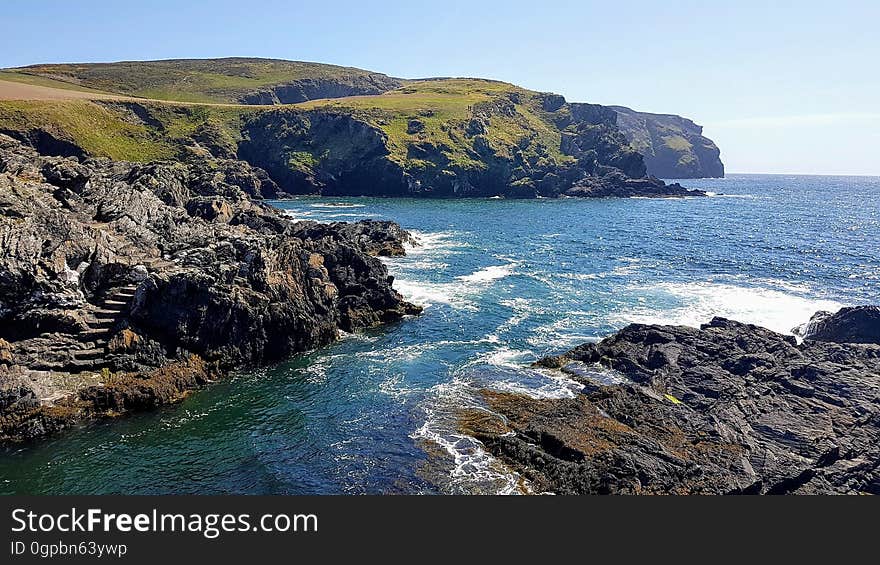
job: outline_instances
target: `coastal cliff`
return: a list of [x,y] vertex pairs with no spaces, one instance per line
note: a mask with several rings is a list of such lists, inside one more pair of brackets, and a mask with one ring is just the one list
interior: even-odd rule
[[659,178],[676,179],[701,178],[709,177],[718,178],[724,177],[724,166],[720,158],[720,151],[713,141],[703,135],[703,128],[689,119],[676,115],[639,112],[620,106],[611,106],[617,114],[617,125],[636,151],[643,155],[648,173]]
[[[160,159],[184,159],[201,151],[222,159],[241,159],[263,170],[280,187],[277,195],[302,194],[430,197],[436,198],[501,196],[511,198],[575,196],[597,197],[702,195],[658,180],[664,169],[652,170],[661,151],[633,139],[626,116],[613,107],[569,102],[558,94],[532,91],[504,82],[475,78],[398,79],[370,71],[313,63],[263,59],[233,58],[82,64],[36,65],[0,71],[0,80],[66,89],[90,89],[71,100],[21,100],[0,102],[0,132],[32,145],[43,154],[89,156],[144,162]],[[704,154],[695,144],[695,160]]]
[[213,159],[143,164],[97,159],[45,157],[9,137],[0,136],[0,241],[5,252],[0,259],[0,441],[12,441],[43,436],[83,418],[121,413],[172,401],[237,367],[269,362],[334,341],[339,334],[379,325],[420,311],[394,291],[386,269],[373,255],[400,255],[406,233],[389,221],[323,225],[312,222],[290,222],[280,212],[252,200],[278,189],[262,172],[240,161]]
[[44,101],[0,102],[0,131],[36,148],[42,154],[148,162],[165,159],[196,161],[206,158],[241,160],[261,170],[267,181],[257,196],[271,199],[299,194],[433,197],[437,198],[502,196],[512,198],[575,196],[681,196],[705,194],[647,176],[643,159],[617,129],[614,113],[601,106],[566,103],[562,97],[526,91],[499,82],[469,80],[463,81],[424,82],[386,95],[273,107],[172,105],[154,102],[116,101]]
[[[633,324],[597,344],[586,344],[536,364],[546,370],[560,371],[585,387],[571,399],[538,399],[486,390],[481,393],[492,413],[467,411],[461,417],[461,429],[481,440],[488,449],[543,489],[558,493],[780,494],[859,493],[880,494],[880,458],[877,397],[880,386],[880,344],[835,342],[828,333],[821,333],[822,341],[809,338],[804,343],[759,327],[717,317],[700,328]],[[852,341],[852,331],[868,330],[877,336],[876,307],[846,309],[823,327],[850,326],[846,339]]]

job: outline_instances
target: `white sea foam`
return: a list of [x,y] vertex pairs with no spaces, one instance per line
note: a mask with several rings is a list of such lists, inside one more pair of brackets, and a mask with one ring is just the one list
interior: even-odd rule
[[465,367],[471,366],[477,364],[484,364],[497,367],[512,368],[518,369],[531,362],[535,361],[536,357],[533,351],[529,350],[518,350],[507,347],[501,347],[479,355],[474,359],[465,365]]
[[411,434],[412,438],[431,442],[441,447],[452,458],[452,465],[445,490],[452,494],[477,493],[521,494],[526,483],[520,475],[505,467],[485,450],[481,442],[458,431],[457,426],[458,417],[462,409],[486,410],[481,403],[475,399],[470,388],[465,382],[459,379],[436,385],[430,390],[427,398],[422,407],[426,416],[425,423]]
[[447,268],[449,264],[439,259],[455,253],[455,248],[465,246],[456,240],[456,232],[423,232],[412,230],[412,234],[419,245],[405,244],[407,255],[404,257],[383,259],[391,274],[395,276],[394,288],[409,301],[424,307],[428,307],[435,304],[445,304],[464,309],[475,309],[475,307],[467,298],[465,290],[458,284],[428,281],[422,280],[424,273],[433,272]]
[[396,278],[393,285],[395,289],[409,301],[423,307],[429,307],[435,304],[444,304],[467,310],[475,310],[476,306],[468,299],[461,286],[450,283],[437,283]]
[[707,195],[714,198],[722,198],[745,199],[753,200],[762,199],[770,199],[766,196],[761,196],[746,194],[722,194],[707,192]]
[[498,378],[482,384],[486,387],[497,391],[515,393],[537,399],[552,399],[573,398],[584,388],[583,384],[572,379],[560,371],[554,371],[519,367],[519,373],[512,375],[509,379]]
[[620,311],[612,315],[611,320],[615,325],[624,325],[628,323],[652,323],[682,325],[697,327],[715,316],[722,316],[742,322],[755,324],[781,333],[790,334],[792,329],[807,320],[818,310],[837,311],[842,305],[838,302],[806,295],[801,285],[779,285],[775,288],[764,286],[743,286],[713,282],[694,282],[690,283],[660,283],[643,287],[630,287],[630,291],[641,294],[645,300],[638,306]]
[[373,213],[342,213],[344,212],[336,213],[326,213],[319,211],[315,217],[324,220],[333,220],[345,218],[356,218],[361,219],[382,217],[381,215]]
[[456,277],[459,280],[466,283],[488,283],[503,278],[512,274],[517,264],[515,263],[510,263],[503,265],[499,265],[486,267],[468,275]]
[[331,209],[342,208],[362,208],[366,206],[362,204],[345,203],[339,202],[341,203],[316,203],[309,205],[313,208],[327,208]]
[[457,242],[454,238],[458,235],[454,232],[424,232],[417,230],[409,230],[416,241],[418,245],[405,244],[404,246],[408,256],[411,255],[417,255],[428,254],[436,256],[450,254],[455,247],[466,247],[467,243]]
[[391,274],[395,276],[395,288],[408,300],[424,307],[428,307],[434,304],[447,304],[457,308],[475,310],[476,306],[471,299],[486,285],[512,273],[517,263],[487,267],[470,274],[457,277],[455,282],[442,282],[426,281],[422,279],[423,273],[448,268],[448,264],[438,259],[454,253],[456,248],[464,247],[468,244],[455,240],[456,232],[435,232],[431,233],[412,231],[419,245],[407,247],[407,257],[384,260]]

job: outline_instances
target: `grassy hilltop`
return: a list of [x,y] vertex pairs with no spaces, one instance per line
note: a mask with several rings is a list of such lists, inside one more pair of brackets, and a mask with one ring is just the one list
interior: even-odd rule
[[[383,74],[349,67],[306,62],[250,58],[225,58],[221,59],[191,59],[81,64],[40,64],[8,70],[8,74],[17,74],[20,80],[49,80],[56,84],[61,83],[68,88],[84,88],[150,99],[205,103],[291,103],[321,97],[319,91],[310,96],[311,90],[320,90],[322,85],[330,85],[336,89],[336,95],[376,94],[398,86],[400,82]],[[286,92],[289,100],[272,99],[285,97]]]

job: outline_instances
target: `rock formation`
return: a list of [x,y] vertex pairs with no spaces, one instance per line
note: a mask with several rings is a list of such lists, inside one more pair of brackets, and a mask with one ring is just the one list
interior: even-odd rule
[[796,333],[809,340],[828,341],[842,343],[869,343],[880,344],[880,307],[874,306],[858,306],[856,307],[846,307],[833,314],[828,312],[817,312],[807,324],[795,329]]
[[171,162],[141,164],[95,159],[44,157],[8,137],[0,136],[0,305],[0,440],[40,436],[83,416],[127,410],[169,401],[236,366],[268,362],[333,341],[340,330],[351,332],[420,312],[393,290],[385,266],[371,255],[400,253],[407,233],[391,222],[322,225],[291,222],[275,210],[252,199],[275,194],[278,187],[261,172],[239,161],[212,159],[186,164]]
[[[880,493],[880,345],[807,341],[799,346],[793,337],[718,317],[700,328],[633,324],[597,344],[586,344],[561,355],[541,360],[537,365],[547,370],[560,370],[584,385],[583,391],[571,399],[537,400],[517,395],[482,391],[495,417],[482,412],[464,412],[460,427],[482,440],[489,450],[533,481],[540,488],[560,493],[646,493],[755,494]],[[850,311],[838,315],[842,325],[852,319]],[[854,334],[847,330],[842,335],[852,341]],[[860,321],[848,329],[859,330]]]
[[676,115],[639,112],[620,106],[611,106],[617,112],[617,125],[636,150],[644,156],[648,174],[662,178],[678,179],[712,177],[717,178],[724,177],[724,166],[720,159],[720,151],[713,141],[702,135],[703,128],[689,119]]

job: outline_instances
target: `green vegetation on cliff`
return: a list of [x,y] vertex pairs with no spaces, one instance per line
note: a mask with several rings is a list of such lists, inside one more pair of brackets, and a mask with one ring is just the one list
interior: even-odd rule
[[450,163],[466,167],[482,168],[486,166],[473,147],[473,138],[480,134],[484,135],[491,149],[499,155],[510,158],[514,151],[524,151],[527,157],[545,157],[561,162],[570,162],[573,158],[560,152],[561,134],[548,113],[542,110],[540,94],[502,82],[479,79],[436,79],[420,81],[407,81],[404,86],[381,95],[314,101],[301,104],[303,108],[348,111],[381,129],[387,136],[390,156],[400,164],[418,166],[420,160],[412,157],[414,152],[435,150],[443,153]]
[[406,82],[403,86],[380,95],[349,97],[287,105],[222,105],[123,99],[88,100],[0,101],[0,132],[25,140],[45,153],[104,157],[133,161],[187,158],[194,153],[207,152],[222,158],[240,158],[264,169],[289,193],[366,194],[445,196],[482,196],[500,194],[523,197],[560,194],[585,176],[617,170],[633,178],[645,174],[641,159],[617,130],[612,113],[599,106],[566,103],[562,96],[535,92],[501,82],[476,79],[437,79]]
[[[43,144],[42,150],[48,153],[79,154],[138,162],[182,158],[186,149],[201,132],[209,131],[212,139],[232,145],[232,153],[240,135],[240,120],[252,109],[244,108],[113,101],[65,100],[44,101],[0,101],[0,132],[26,139],[37,145]],[[62,150],[52,150],[53,143]]]

